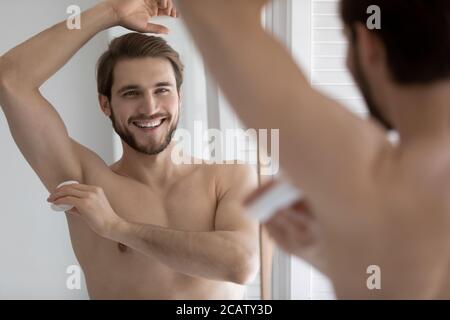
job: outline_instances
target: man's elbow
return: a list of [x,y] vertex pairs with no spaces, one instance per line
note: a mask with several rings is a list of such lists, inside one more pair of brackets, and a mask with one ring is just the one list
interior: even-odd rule
[[4,86],[7,78],[6,69],[6,64],[5,59],[4,57],[0,57],[0,89],[3,89]]
[[1,57],[0,58],[0,94],[3,94],[7,92],[11,87],[11,83],[13,82],[14,76],[14,71],[9,62],[8,59],[3,56]]
[[236,258],[233,269],[231,268],[232,271],[229,276],[231,282],[242,285],[250,284],[255,278],[258,272],[259,268],[259,260],[256,254],[250,254]]
[[23,73],[19,64],[20,63],[15,60],[7,54],[0,57],[0,82],[3,86],[3,84],[13,84],[17,86],[29,81],[26,77]]

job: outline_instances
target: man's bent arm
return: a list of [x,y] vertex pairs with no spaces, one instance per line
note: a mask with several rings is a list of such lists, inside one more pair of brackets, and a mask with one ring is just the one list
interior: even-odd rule
[[255,276],[259,266],[258,251],[258,223],[247,217],[242,206],[243,200],[256,186],[257,182],[255,171],[246,166],[227,166],[220,168],[221,173],[217,181],[218,203],[215,215],[214,231],[200,232],[174,230],[150,225],[139,225],[126,222],[120,222],[108,238],[127,244],[131,247],[148,255],[153,256],[176,271],[187,274],[211,279],[245,284]]
[[223,231],[197,232],[176,230],[150,225],[145,225],[122,222],[111,238],[145,254],[156,258],[164,264],[178,272],[190,275],[221,281],[227,281],[241,284],[245,284],[253,278],[258,265],[257,252],[245,244],[249,241],[247,234],[236,231]]

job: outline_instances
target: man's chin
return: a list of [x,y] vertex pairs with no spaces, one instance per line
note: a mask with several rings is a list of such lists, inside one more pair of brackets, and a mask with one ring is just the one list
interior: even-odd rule
[[116,131],[122,139],[129,147],[138,152],[147,155],[155,155],[159,154],[165,150],[170,144],[172,140],[173,134],[176,129],[176,127],[168,132],[155,132],[155,134],[147,136],[143,135],[139,132],[134,132],[131,130],[126,133]]
[[136,151],[143,154],[148,155],[155,155],[159,154],[165,150],[167,149],[167,148],[170,144],[170,142],[167,137],[163,137],[165,138],[160,140],[156,143],[157,142],[145,143],[138,143],[138,140],[134,139],[134,140],[131,144],[127,144]]
[[169,145],[161,144],[159,145],[154,145],[148,146],[141,145],[133,147],[134,146],[129,146],[131,147],[138,152],[147,155],[155,155],[159,154],[164,151],[167,147]]

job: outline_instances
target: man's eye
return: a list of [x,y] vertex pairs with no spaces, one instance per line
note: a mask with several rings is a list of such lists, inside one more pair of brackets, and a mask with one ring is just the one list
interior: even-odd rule
[[154,92],[157,94],[159,94],[167,93],[171,90],[163,88],[162,88],[157,90]]
[[124,96],[134,96],[138,95],[138,92],[136,91],[129,91],[125,93]]

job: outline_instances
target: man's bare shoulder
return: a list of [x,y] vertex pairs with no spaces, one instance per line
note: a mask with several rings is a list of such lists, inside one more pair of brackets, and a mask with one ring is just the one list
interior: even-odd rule
[[214,178],[216,186],[219,196],[234,191],[244,193],[248,193],[257,188],[258,184],[257,172],[256,167],[248,164],[207,164],[205,163],[200,165],[203,172],[209,176]]
[[438,145],[434,146],[429,143],[423,144],[420,143],[413,146],[395,146],[393,149],[385,151],[380,158],[369,187],[371,192],[365,196],[377,201],[378,205],[384,208],[386,212],[408,212],[409,216],[415,212],[419,215],[427,211],[445,211],[450,210],[450,199],[448,195],[450,188],[450,149],[447,151],[445,145]]
[[196,167],[204,173],[209,175],[213,175],[222,179],[231,180],[239,179],[240,180],[246,179],[248,178],[257,180],[257,171],[256,166],[248,164],[230,163],[209,163],[203,160],[198,160]]

